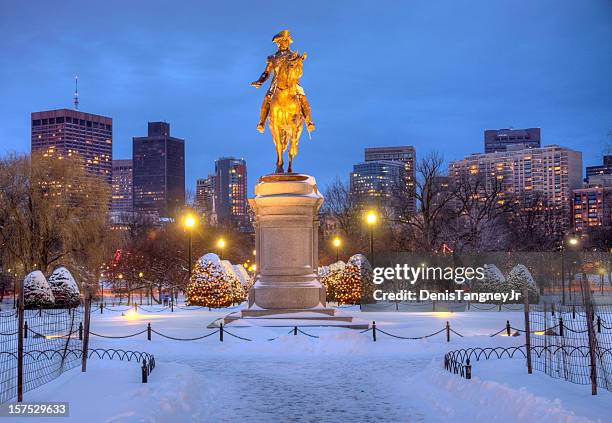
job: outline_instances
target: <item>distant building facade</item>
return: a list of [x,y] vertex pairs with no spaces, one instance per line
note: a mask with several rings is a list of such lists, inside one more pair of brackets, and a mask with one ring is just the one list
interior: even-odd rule
[[199,179],[196,180],[196,194],[195,205],[198,212],[203,214],[204,218],[208,223],[213,225],[217,223],[216,212],[215,187],[216,187],[216,175],[209,175],[208,177]]
[[586,166],[586,178],[588,182],[592,182],[589,180],[593,177],[608,175],[612,175],[612,155],[605,155],[603,158],[603,164],[595,166]]
[[100,176],[110,185],[112,181],[112,118],[70,109],[57,109],[47,111],[35,112],[31,113],[31,148],[32,152],[38,151],[48,155],[65,156],[77,155],[83,160],[85,169],[88,174]]
[[407,203],[411,212],[416,211],[416,199],[413,193],[415,182],[415,173],[416,151],[413,146],[393,146],[391,147],[380,147],[366,148],[364,156],[365,161],[354,165],[350,180],[351,195],[355,196],[358,200],[366,205],[385,207],[393,207],[392,203],[397,191],[401,190],[401,195],[408,195]]
[[112,160],[112,185],[111,208],[111,212],[133,212],[133,196],[132,192],[133,188],[132,184],[133,176],[133,167],[131,159],[125,159],[121,160]]
[[507,150],[509,146],[522,145],[526,148],[541,148],[541,139],[540,128],[511,129],[504,129],[484,130],[484,141],[485,153],[503,152]]
[[165,122],[148,122],[148,136],[133,138],[133,196],[134,212],[157,212],[160,217],[173,217],[185,203],[185,165],[184,140],[170,136],[170,125]]
[[597,174],[589,178],[589,182],[583,187],[573,191],[573,198],[572,202],[574,230],[578,232],[584,231],[592,227],[605,226],[612,226],[612,175],[607,175]]
[[483,188],[494,188],[500,191],[498,197],[498,202],[511,201],[519,195],[524,196],[531,193],[539,193],[545,201],[548,206],[562,211],[567,220],[568,226],[571,213],[571,202],[574,190],[582,187],[582,153],[577,151],[555,145],[538,148],[510,148],[506,151],[490,153],[471,154],[462,160],[454,161],[449,164],[449,175],[452,179],[454,184],[460,184],[463,178],[483,177]]
[[245,160],[232,157],[223,157],[215,161],[215,198],[214,203],[215,211],[218,223],[222,225],[230,225],[242,230],[248,229],[249,221],[247,195],[247,166]]

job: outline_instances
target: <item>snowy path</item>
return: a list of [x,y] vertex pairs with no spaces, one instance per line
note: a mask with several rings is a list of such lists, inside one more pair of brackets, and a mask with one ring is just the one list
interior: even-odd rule
[[[562,423],[605,422],[612,411],[612,396],[608,391],[592,398],[589,388],[551,378],[539,372],[527,376],[523,360],[483,361],[473,364],[474,379],[468,381],[442,370],[442,358],[448,350],[476,346],[510,346],[522,344],[522,337],[488,336],[504,327],[507,319],[516,327],[522,326],[522,313],[503,312],[435,313],[361,313],[351,310],[357,317],[376,321],[378,327],[398,335],[419,336],[435,332],[448,322],[465,337],[452,336],[449,344],[443,334],[419,341],[398,340],[381,334],[374,343],[371,334],[336,328],[307,328],[308,332],[320,338],[288,335],[286,328],[231,328],[235,334],[253,339],[251,343],[228,336],[222,343],[215,336],[193,342],[177,342],[154,334],[150,342],[144,334],[124,339],[92,338],[92,347],[147,351],[156,355],[157,366],[147,385],[140,384],[138,364],[93,359],[86,375],[75,370],[26,395],[26,400],[71,401],[71,422],[224,422],[245,421],[273,423],[280,422],[472,422],[476,421]],[[123,316],[119,313],[94,314],[92,331],[119,336],[139,332],[149,321],[157,331],[171,336],[194,337],[210,332],[207,324],[229,311],[183,311],[139,314]]]
[[222,422],[232,422],[248,416],[250,422],[294,421],[305,422],[332,422],[345,421],[378,422],[390,421],[416,422],[425,421],[425,417],[417,405],[390,387],[397,382],[395,368],[401,368],[402,372],[415,373],[427,363],[428,359],[397,359],[390,363],[366,357],[350,360],[339,357],[329,359],[324,357],[297,360],[293,358],[266,357],[254,359],[256,365],[250,361],[228,361],[221,358],[194,360],[181,360],[203,376],[213,391],[210,412],[211,421]]

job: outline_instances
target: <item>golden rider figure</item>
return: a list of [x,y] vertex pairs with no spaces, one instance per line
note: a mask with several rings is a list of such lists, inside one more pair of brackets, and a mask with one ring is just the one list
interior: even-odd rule
[[[284,62],[295,57],[295,53],[290,50],[289,46],[293,41],[288,30],[283,30],[274,36],[272,40],[279,47],[275,54],[268,56],[267,61],[266,68],[257,81],[252,82],[251,85],[259,89],[272,73],[272,80],[269,88],[265,96],[260,112],[260,118],[256,129],[263,134],[265,127],[265,123],[269,113],[271,99],[276,88],[277,80],[279,69]],[[302,87],[298,83],[297,88],[297,94],[301,107],[302,114],[305,120],[307,129],[310,132],[314,130],[315,126],[312,120],[310,108],[306,96]]]

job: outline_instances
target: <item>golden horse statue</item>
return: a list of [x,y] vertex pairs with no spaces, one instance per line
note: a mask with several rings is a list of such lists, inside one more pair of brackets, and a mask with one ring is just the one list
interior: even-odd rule
[[276,148],[277,157],[276,164],[276,173],[284,173],[283,155],[289,146],[288,158],[289,156],[288,172],[292,173],[292,162],[298,151],[298,143],[305,123],[309,132],[314,129],[309,105],[304,92],[299,83],[302,73],[302,63],[307,57],[306,53],[300,54],[289,49],[289,44],[293,41],[288,30],[283,30],[274,36],[272,41],[278,45],[278,50],[275,54],[268,57],[266,68],[258,80],[250,84],[258,89],[272,74],[272,81],[264,99],[260,113],[260,119],[256,129],[260,132],[264,132],[266,119]]
[[275,88],[271,97],[268,124],[275,145],[277,157],[276,164],[276,173],[283,173],[283,154],[289,146],[287,172],[292,173],[292,162],[298,151],[298,144],[305,122],[299,97],[298,83],[302,73],[302,63],[306,56],[295,53],[294,57],[290,58],[280,65]]

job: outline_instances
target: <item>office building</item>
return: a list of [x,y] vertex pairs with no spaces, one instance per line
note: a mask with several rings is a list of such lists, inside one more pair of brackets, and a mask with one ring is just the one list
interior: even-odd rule
[[180,208],[185,205],[185,163],[184,140],[170,135],[170,125],[165,122],[149,122],[147,137],[133,137],[133,196],[134,212],[157,212],[161,218],[168,217],[175,217]]
[[46,155],[53,155],[58,157],[78,155],[83,161],[87,174],[99,176],[111,185],[112,181],[112,118],[70,109],[57,109],[47,111],[35,112],[31,113],[31,152],[39,151]]
[[415,185],[415,170],[416,152],[413,146],[393,146],[389,147],[374,147],[365,149],[364,162],[354,165],[350,180],[351,192],[361,203],[374,206],[391,207],[391,202],[396,202],[398,194],[406,196],[406,202],[401,202],[413,213],[416,209],[416,200],[413,192]]

